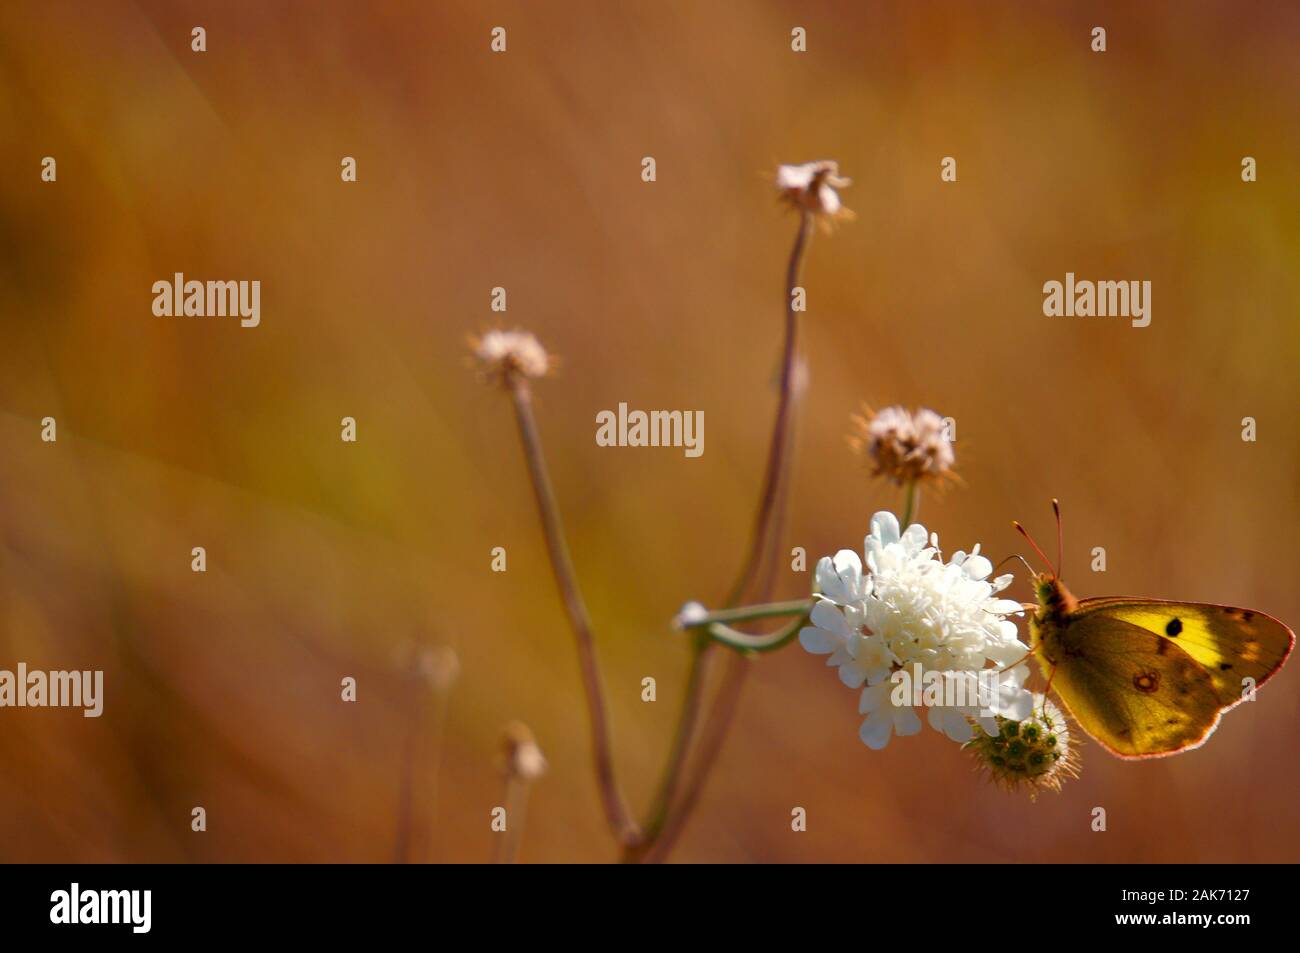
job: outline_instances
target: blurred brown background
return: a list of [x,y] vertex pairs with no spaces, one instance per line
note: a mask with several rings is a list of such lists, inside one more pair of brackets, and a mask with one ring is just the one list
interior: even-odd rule
[[[814,242],[805,273],[808,372],[788,541],[815,556],[860,544],[871,512],[898,502],[851,457],[843,438],[858,403],[926,405],[957,418],[962,487],[923,502],[920,516],[950,550],[980,541],[993,558],[1021,550],[1010,519],[1051,538],[1050,496],[1065,506],[1066,578],[1079,596],[1128,593],[1241,604],[1300,621],[1293,553],[1298,520],[1297,137],[1300,13],[1294,4],[746,3],[31,3],[0,7],[0,665],[106,670],[106,714],[0,709],[0,849],[5,860],[385,861],[394,858],[403,770],[415,764],[414,857],[459,862],[490,858],[500,729],[513,718],[530,724],[552,764],[529,803],[524,861],[604,861],[616,856],[598,808],[572,641],[555,596],[507,403],[466,370],[465,334],[494,325],[489,289],[508,288],[507,325],[533,329],[564,363],[538,390],[538,414],[599,640],[625,788],[638,811],[649,799],[681,696],[687,651],[666,623],[687,598],[716,602],[738,568],[774,407],[785,259],[795,228],[765,182],[779,162],[838,159],[858,221]],[[976,782],[965,755],[933,730],[873,754],[857,738],[856,696],[795,645],[759,661],[705,798],[674,856],[683,861],[1282,861],[1300,856],[1297,662],[1192,754],[1152,763],[1123,764],[1088,744],[1082,778],[1033,804]],[[1152,280],[1153,323],[1043,317],[1041,283],[1069,271],[1082,278]],[[704,409],[706,453],[596,447],[594,415],[623,401],[638,409]],[[263,322],[153,317],[151,284],[178,271],[197,279],[261,279]],[[412,646],[447,644],[460,653],[435,788],[431,762],[435,700],[402,670]],[[779,595],[806,594],[810,576],[790,573]],[[359,679],[358,704],[338,700],[343,675]],[[508,53],[489,52],[489,29],[507,27]],[[942,156],[958,158],[958,183],[939,182]],[[339,182],[342,156],[357,157],[359,182]],[[790,833],[791,806],[808,808],[808,832]],[[1258,158],[1259,182],[1241,183],[1241,156]],[[58,158],[58,183],[39,181],[43,155]],[[1087,571],[1095,545],[1107,547],[1109,572]],[[359,442],[339,441],[342,416],[357,418]],[[1108,52],[1088,49],[1093,25],[1108,28]],[[58,443],[38,439],[43,416],[58,418]],[[807,28],[808,53],[790,52],[791,27]],[[489,571],[492,547],[508,548],[508,572]],[[195,545],[208,548],[208,573],[189,571]],[[659,679],[659,701],[639,701],[644,676]],[[207,808],[208,832],[190,832],[192,806]],[[1089,830],[1094,805],[1108,808],[1109,831]],[[640,181],[643,155],[657,157],[658,182]],[[207,28],[208,53],[189,50],[194,25]],[[1239,439],[1245,415],[1258,419],[1258,443]]]

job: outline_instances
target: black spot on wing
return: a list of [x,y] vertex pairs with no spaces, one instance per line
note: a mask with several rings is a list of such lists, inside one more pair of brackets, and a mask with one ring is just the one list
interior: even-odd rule
[[1178,618],[1173,618],[1166,624],[1165,631],[1168,636],[1172,638],[1176,637],[1182,632],[1183,628],[1182,621]]

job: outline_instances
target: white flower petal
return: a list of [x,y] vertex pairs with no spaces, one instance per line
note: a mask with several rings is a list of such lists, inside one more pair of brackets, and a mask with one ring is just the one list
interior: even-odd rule
[[838,581],[832,558],[827,556],[819,559],[816,565],[814,574],[817,590],[824,594],[829,589],[837,585]]
[[866,679],[866,672],[855,663],[849,663],[841,666],[838,670],[839,678],[846,686],[856,689],[862,686]]
[[915,710],[909,707],[893,708],[894,715],[893,720],[895,733],[901,737],[917,734],[922,730],[922,723]]
[[1023,611],[1022,605],[1019,601],[1006,599],[994,599],[985,604],[985,610],[995,614],[1004,614],[1019,613]]
[[824,654],[829,653],[842,644],[842,640],[826,630],[815,627],[804,627],[799,634],[799,641],[802,647],[807,651],[814,654]]
[[918,553],[925,549],[928,541],[928,536],[925,527],[920,524],[912,523],[903,531],[901,540],[911,553]]
[[937,731],[944,731],[944,721],[942,713],[943,710],[936,706],[932,706],[927,711],[926,719],[930,726]]
[[883,546],[887,546],[899,540],[900,536],[899,523],[893,513],[886,511],[880,511],[873,515],[870,523],[872,536]]
[[1000,641],[988,642],[983,651],[984,656],[1000,667],[1019,662],[1029,653],[1029,647],[1018,641]]
[[832,603],[825,601],[818,601],[814,606],[810,614],[810,620],[816,626],[846,639],[853,634],[842,612]]
[[969,721],[963,713],[954,709],[946,709],[942,729],[948,738],[958,743],[964,743],[973,737],[973,731]]
[[894,686],[887,680],[865,687],[860,695],[859,714],[864,714],[889,706],[889,697]]
[[1033,694],[1022,688],[1011,692],[1001,694],[997,702],[995,713],[1014,721],[1022,721],[1029,717],[1032,712],[1033,702]]
[[818,587],[825,598],[840,605],[847,606],[862,598],[864,594],[861,560],[856,552],[847,549],[838,551],[832,561],[824,558],[818,562],[817,575]]
[[993,564],[984,556],[972,554],[965,562],[962,568],[968,577],[977,580],[983,580],[992,572]]
[[894,730],[894,722],[892,711],[886,708],[873,711],[862,723],[859,731],[860,739],[870,748],[874,750],[881,750],[887,746]]

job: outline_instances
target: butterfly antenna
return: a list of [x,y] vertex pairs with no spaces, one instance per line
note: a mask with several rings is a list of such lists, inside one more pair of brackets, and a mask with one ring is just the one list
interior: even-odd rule
[[1047,558],[1043,552],[1026,530],[1020,522],[1012,520],[1012,524],[1017,531],[1022,534],[1046,566],[1050,569],[1052,569],[1051,561]]
[[1058,579],[1061,578],[1061,571],[1063,559],[1063,532],[1060,505],[1058,499],[1053,498],[1052,503],[1056,519],[1058,540],[1058,555],[1056,565],[1056,575]]
[[1010,554],[1002,559],[999,563],[995,565],[991,574],[996,574],[998,569],[1011,560],[1018,559],[1025,565],[1028,570],[1032,573],[1032,569],[1021,554]]

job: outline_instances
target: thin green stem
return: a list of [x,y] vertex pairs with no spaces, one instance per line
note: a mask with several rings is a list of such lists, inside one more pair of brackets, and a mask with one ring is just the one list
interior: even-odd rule
[[708,626],[707,630],[711,638],[718,642],[743,652],[761,653],[776,650],[789,643],[798,633],[808,619],[807,609],[795,619],[782,628],[770,633],[755,635],[739,631],[719,622]]
[[705,628],[715,623],[729,624],[764,618],[781,617],[799,614],[805,614],[811,609],[812,601],[804,599],[724,609],[705,613],[690,621],[682,623],[683,627],[689,629]]
[[900,521],[901,528],[905,530],[913,522],[919,511],[920,490],[918,481],[910,480],[905,488],[903,515]]

